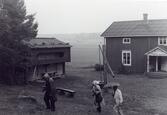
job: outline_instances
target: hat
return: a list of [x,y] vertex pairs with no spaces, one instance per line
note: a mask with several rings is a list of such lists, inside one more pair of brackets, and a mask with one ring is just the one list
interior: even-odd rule
[[94,85],[99,85],[99,83],[100,81],[95,80],[91,83]]
[[54,82],[53,78],[49,78],[49,82]]
[[120,84],[116,82],[112,83],[113,88],[115,86],[118,86],[116,87],[120,86]]
[[44,76],[44,78],[49,78],[49,74],[47,73],[45,73]]
[[117,82],[109,82],[111,83],[108,83],[103,87],[110,88],[117,86],[117,87],[121,85]]

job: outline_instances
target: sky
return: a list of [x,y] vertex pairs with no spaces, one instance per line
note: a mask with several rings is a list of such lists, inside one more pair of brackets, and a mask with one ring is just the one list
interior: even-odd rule
[[36,13],[36,14],[35,18],[39,25],[38,32],[40,34],[57,34],[78,33],[93,33],[98,32],[102,33],[108,26],[112,24],[113,21],[136,20],[142,20],[143,18],[143,13],[148,13],[148,19],[167,19],[167,0],[25,0],[25,2],[27,9],[27,13],[29,14]]

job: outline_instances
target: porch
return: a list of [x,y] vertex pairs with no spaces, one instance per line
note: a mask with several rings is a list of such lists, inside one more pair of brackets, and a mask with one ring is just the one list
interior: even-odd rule
[[155,72],[159,73],[159,72],[163,73],[167,73],[167,54],[166,47],[157,47],[153,49],[146,53],[145,54],[147,57],[147,68],[146,72],[148,73],[149,72]]

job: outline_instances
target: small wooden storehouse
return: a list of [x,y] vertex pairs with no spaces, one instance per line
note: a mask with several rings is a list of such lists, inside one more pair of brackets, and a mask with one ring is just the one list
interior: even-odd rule
[[55,38],[34,38],[27,42],[28,46],[30,47],[31,53],[31,59],[32,65],[27,74],[28,81],[29,80],[40,79],[43,74],[47,72],[48,73],[53,77],[60,77],[65,75],[65,66],[66,62],[70,62],[71,60],[71,56],[70,52],[71,46],[67,43],[65,43]]

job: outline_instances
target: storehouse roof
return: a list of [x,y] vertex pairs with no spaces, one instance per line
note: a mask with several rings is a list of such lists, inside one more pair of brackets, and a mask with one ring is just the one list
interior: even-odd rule
[[68,44],[70,43],[66,43],[59,40],[55,38],[33,38],[35,39],[30,39],[30,41],[26,42],[31,48],[59,48],[66,47],[70,47],[72,46]]

